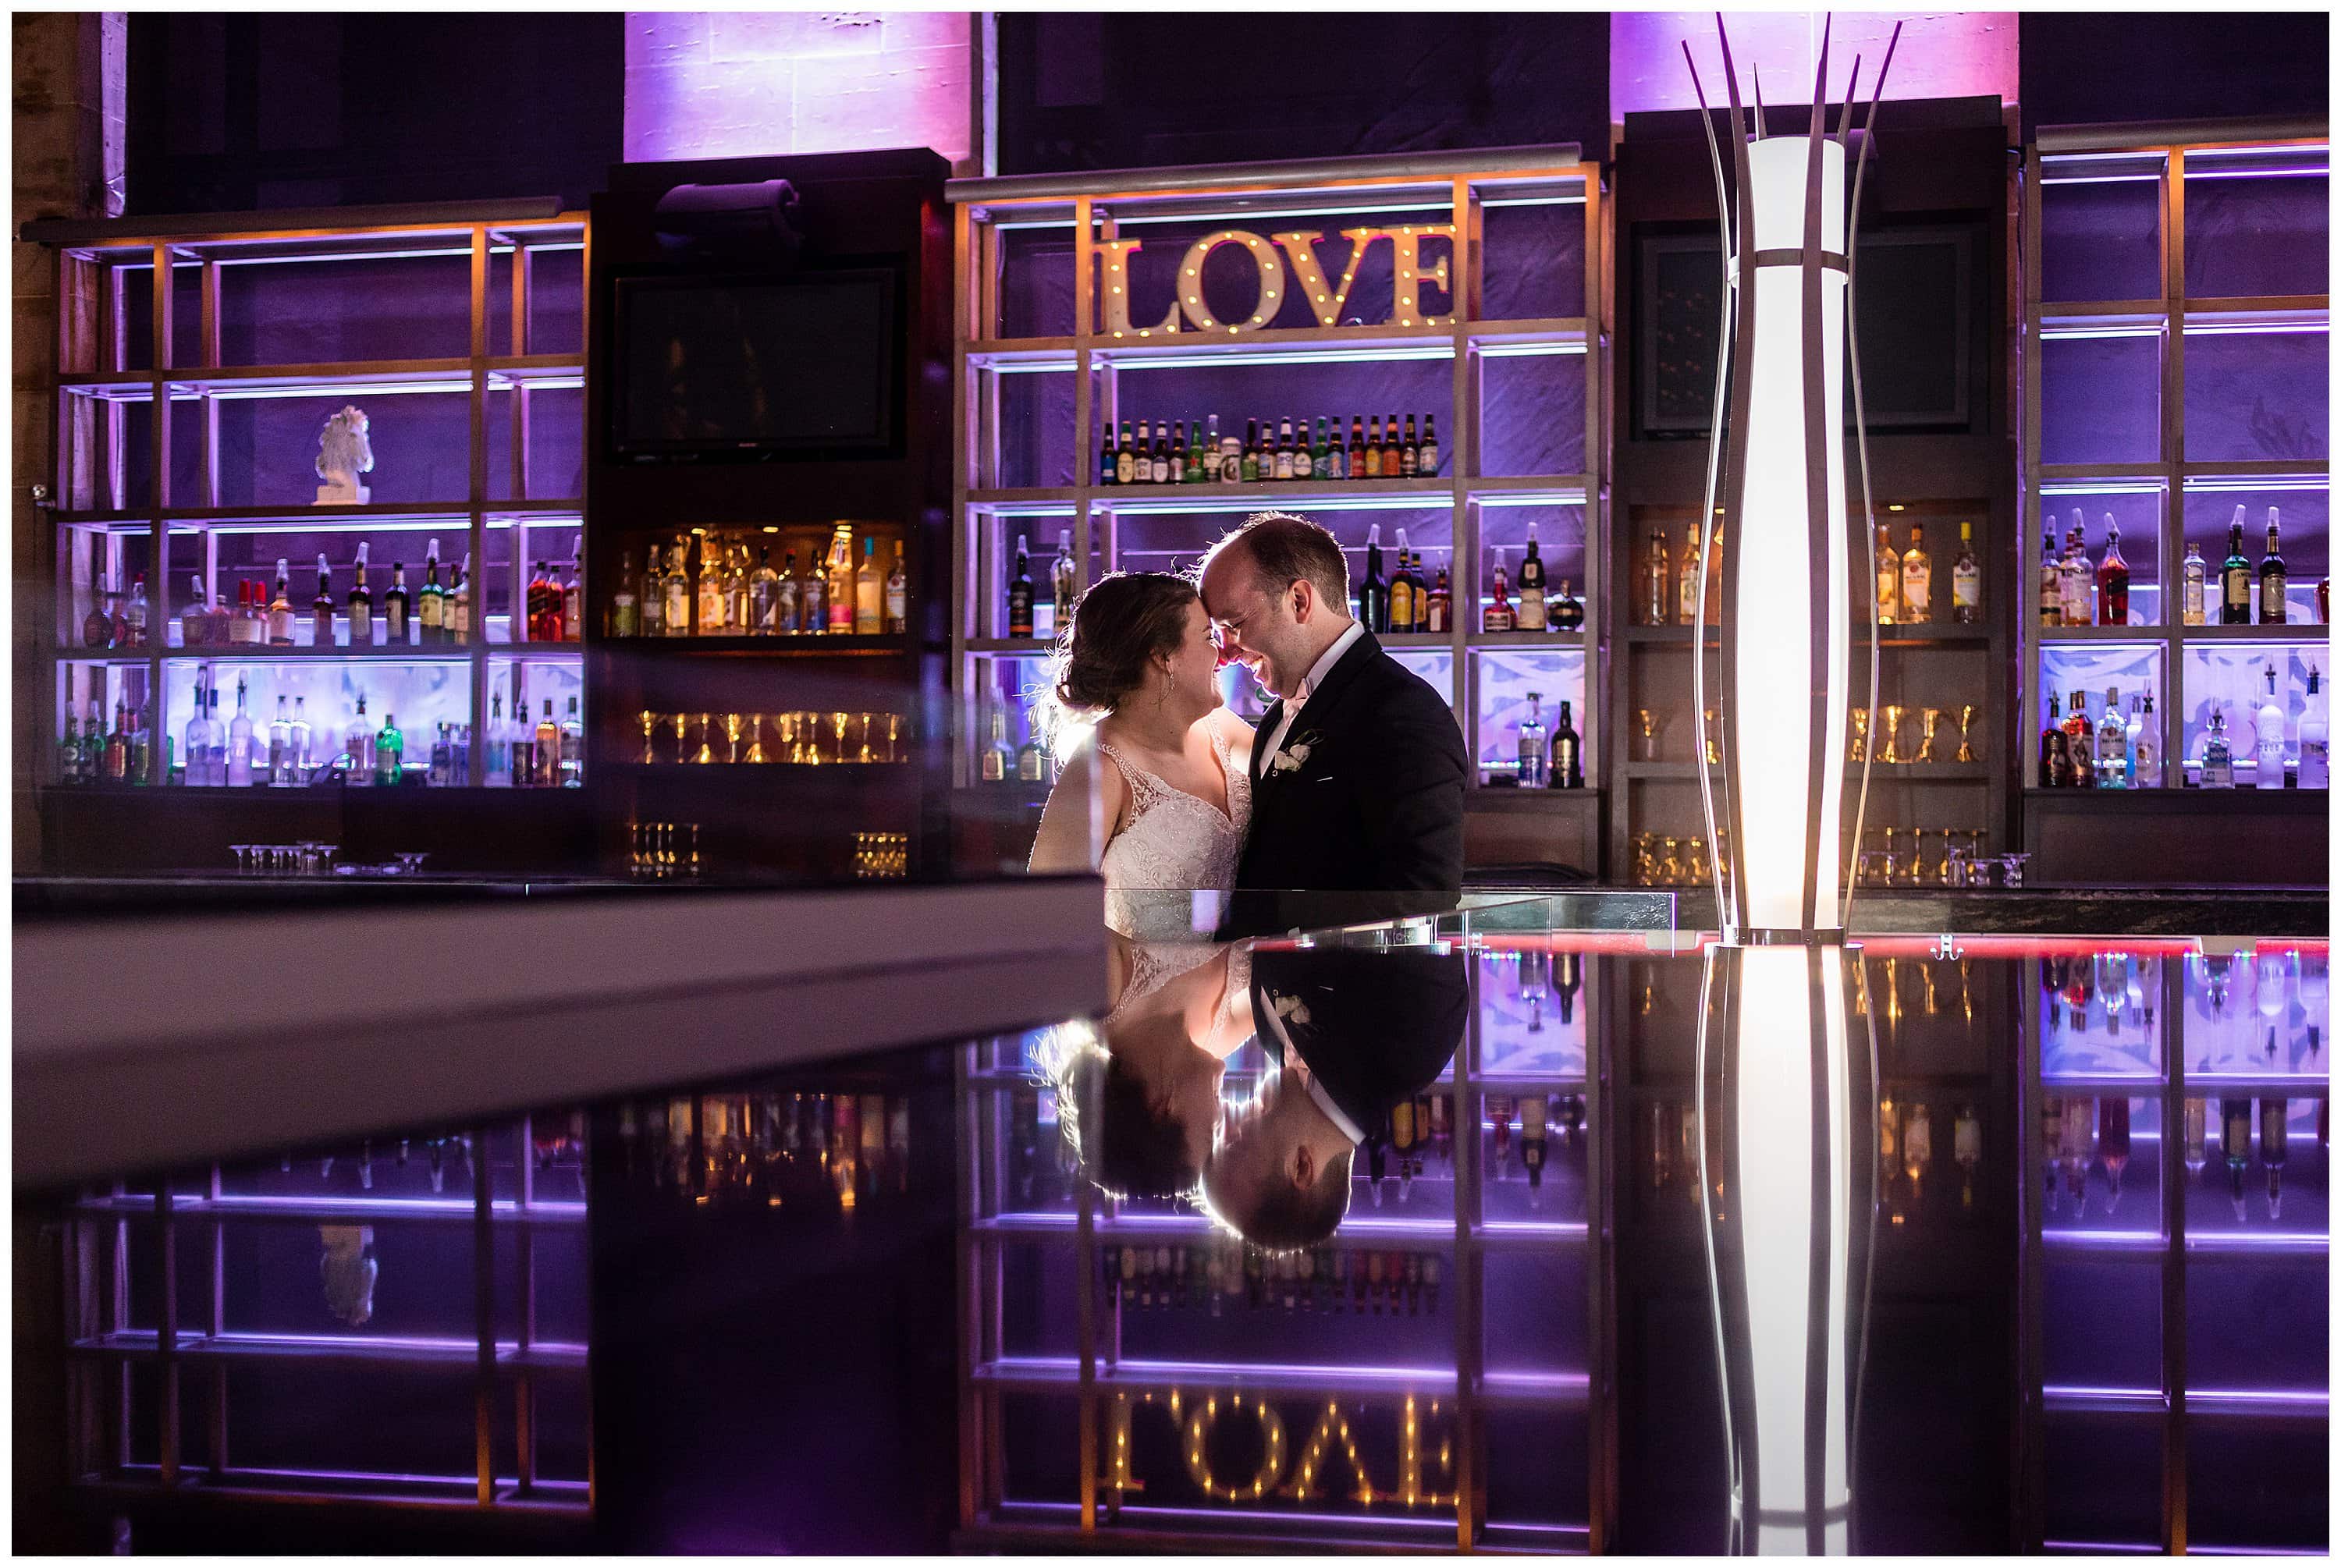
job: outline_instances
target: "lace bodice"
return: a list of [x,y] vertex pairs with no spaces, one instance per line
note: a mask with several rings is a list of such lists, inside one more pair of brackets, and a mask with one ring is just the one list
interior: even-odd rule
[[1130,816],[1122,830],[1107,845],[1100,868],[1106,884],[1106,921],[1112,929],[1141,940],[1193,939],[1191,890],[1205,889],[1224,893],[1231,889],[1250,806],[1250,779],[1223,735],[1213,735],[1213,749],[1226,780],[1229,809],[1223,813],[1206,800],[1173,787],[1126,758],[1117,748],[1100,740],[1099,750],[1121,770],[1131,792]]

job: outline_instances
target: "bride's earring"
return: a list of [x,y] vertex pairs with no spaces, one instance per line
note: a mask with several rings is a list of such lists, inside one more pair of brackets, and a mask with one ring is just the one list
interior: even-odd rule
[[1166,670],[1166,680],[1163,690],[1158,696],[1157,704],[1158,710],[1166,706],[1170,697],[1175,693],[1177,687],[1175,671]]

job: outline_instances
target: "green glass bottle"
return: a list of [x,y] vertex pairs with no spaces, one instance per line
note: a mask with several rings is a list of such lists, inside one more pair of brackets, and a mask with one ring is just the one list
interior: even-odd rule
[[399,784],[402,780],[403,735],[395,724],[394,716],[386,711],[384,724],[374,738],[374,780],[377,785],[387,786]]

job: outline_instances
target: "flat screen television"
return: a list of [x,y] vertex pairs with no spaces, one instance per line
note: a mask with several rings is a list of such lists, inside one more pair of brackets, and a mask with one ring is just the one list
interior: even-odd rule
[[897,446],[901,331],[897,274],[880,268],[797,273],[787,278],[658,274],[623,278],[616,282],[610,418],[612,454],[620,461],[651,463],[883,455]]

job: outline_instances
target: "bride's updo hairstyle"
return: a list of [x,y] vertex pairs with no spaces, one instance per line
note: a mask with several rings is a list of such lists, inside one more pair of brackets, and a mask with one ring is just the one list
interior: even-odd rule
[[1061,634],[1051,662],[1051,690],[1060,723],[1071,717],[1109,714],[1141,686],[1150,662],[1159,655],[1174,654],[1185,640],[1189,607],[1200,601],[1198,590],[1189,579],[1162,572],[1117,572],[1103,576],[1077,600],[1071,626]]

